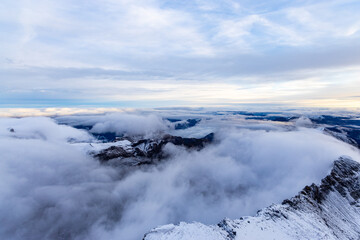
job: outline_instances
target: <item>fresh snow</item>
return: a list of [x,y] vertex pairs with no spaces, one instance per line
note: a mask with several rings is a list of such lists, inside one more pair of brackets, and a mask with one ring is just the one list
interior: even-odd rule
[[243,240],[298,240],[303,239],[334,240],[343,239],[360,240],[360,164],[350,159],[342,157],[334,163],[334,167],[330,175],[323,179],[320,186],[313,185],[305,187],[298,195],[289,200],[285,200],[283,204],[276,204],[259,211],[257,215],[253,217],[244,217],[235,220],[225,219],[216,226],[207,226],[200,223],[181,223],[178,225],[168,225],[161,227],[155,228],[145,235],[144,240],[188,240],[192,239]]

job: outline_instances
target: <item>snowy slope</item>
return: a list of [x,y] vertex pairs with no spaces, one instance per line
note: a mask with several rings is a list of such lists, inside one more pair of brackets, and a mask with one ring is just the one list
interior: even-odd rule
[[360,164],[346,157],[342,157],[334,162],[333,168],[330,174],[322,180],[320,187],[314,184],[307,186],[296,196],[289,200],[284,200],[282,204],[276,204],[259,211],[257,215],[253,217],[244,217],[235,220],[225,219],[216,226],[209,226],[199,223],[181,223],[178,225],[168,225],[161,227],[155,228],[145,235],[144,240],[169,240],[204,239],[233,240],[300,239],[353,239],[360,240]]

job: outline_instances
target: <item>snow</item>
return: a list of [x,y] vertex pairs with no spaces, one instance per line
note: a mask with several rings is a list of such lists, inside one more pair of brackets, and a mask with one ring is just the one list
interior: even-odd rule
[[206,240],[226,240],[227,233],[223,230],[216,226],[208,226],[197,222],[191,223],[180,222],[180,224],[178,225],[169,224],[169,225],[162,226],[151,231],[144,239],[145,240],[183,240],[187,239]]
[[320,188],[314,185],[307,187],[295,197],[283,204],[275,204],[259,211],[257,215],[253,217],[243,217],[235,220],[225,219],[216,226],[207,226],[200,223],[181,223],[178,225],[168,225],[156,228],[152,230],[145,236],[144,240],[187,240],[195,239],[240,240],[286,240],[317,239],[322,240],[351,239],[358,240],[360,235],[360,198],[356,198],[360,193],[360,166],[357,162],[341,157],[337,166],[327,178],[330,179],[324,179]]
[[100,152],[100,151],[108,148],[114,146],[118,147],[122,147],[125,151],[129,151],[133,148],[131,147],[132,143],[130,141],[126,140],[120,140],[122,141],[108,142],[103,142],[83,143],[73,143],[72,145],[76,147],[78,147],[83,151],[87,153],[90,152]]

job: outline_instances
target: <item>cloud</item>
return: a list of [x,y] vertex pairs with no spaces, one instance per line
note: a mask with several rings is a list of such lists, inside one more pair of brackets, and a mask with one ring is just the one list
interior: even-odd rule
[[[89,1],[85,6],[83,2],[62,1],[57,3],[44,0],[36,2],[22,1],[16,4],[11,1],[4,1],[8,9],[2,11],[0,24],[9,30],[4,47],[5,58],[20,66],[67,68],[97,68],[142,71],[156,70],[164,68],[166,73],[166,65],[156,64],[155,68],[147,69],[144,61],[149,65],[162,59],[169,60],[184,57],[184,64],[195,57],[205,62],[214,58],[221,58],[231,55],[242,55],[245,49],[254,56],[265,55],[269,52],[280,52],[298,46],[298,51],[307,50],[311,52],[321,46],[348,45],[351,40],[356,44],[360,25],[354,14],[348,12],[356,13],[359,6],[354,0],[344,3],[340,1],[329,2],[281,4],[276,3],[258,4],[249,2],[240,4],[234,1],[226,1],[220,4],[214,1],[199,1],[192,3],[172,3],[165,1]],[[339,12],[343,14],[341,19],[337,19]],[[275,51],[281,46],[281,51]],[[234,61],[233,56],[228,61]]]
[[312,126],[312,122],[309,118],[302,116],[301,117],[297,119],[295,123],[297,125],[295,126],[302,127],[310,127]]
[[[125,174],[118,167],[101,165],[85,153],[77,142],[93,141],[86,132],[58,124],[47,118],[24,118],[20,119],[4,118],[0,120],[0,221],[2,225],[0,232],[0,238],[9,239],[130,239],[140,239],[144,233],[153,227],[166,223],[184,221],[199,221],[207,223],[216,223],[224,217],[234,218],[246,214],[253,214],[257,209],[292,196],[305,185],[317,182],[329,171],[333,160],[342,155],[349,155],[360,162],[360,153],[350,146],[322,133],[315,129],[300,128],[294,131],[274,127],[275,131],[253,130],[234,127],[235,115],[226,127],[218,127],[216,133],[216,143],[198,152],[189,152],[172,145],[167,145],[165,150],[171,154],[171,159],[156,166],[145,167]],[[106,125],[99,125],[102,130],[129,128],[134,130],[143,131],[141,123],[155,131],[162,124],[156,116],[146,117],[127,115],[108,114],[99,118],[88,117],[90,122],[105,121]],[[86,118],[73,116],[74,122]],[[15,132],[10,132],[8,128],[13,128]],[[245,128],[247,122],[241,122]],[[208,124],[215,126],[214,122]]]
[[[0,118],[0,123],[1,127],[0,132],[0,136],[11,139],[40,139],[45,141],[54,142],[66,142],[69,138],[76,139],[79,141],[89,141],[92,139],[91,135],[84,131],[80,131],[73,128],[69,126],[63,125],[59,125],[49,118],[41,117],[32,117],[28,118],[22,118],[18,119],[10,118]],[[10,128],[14,129],[14,132],[9,132],[8,129]]]
[[[119,108],[2,108],[0,111],[0,117],[23,117],[46,116],[57,116],[83,114],[103,114],[107,112],[123,112],[126,110]],[[128,112],[131,109],[127,109]]]
[[147,137],[154,133],[166,130],[169,127],[165,124],[167,123],[159,117],[155,115],[150,115],[144,116],[140,115],[126,114],[111,113],[106,115],[95,118],[95,123],[89,132],[98,133],[113,132],[120,135],[124,133],[131,136],[134,135],[139,135]]
[[[228,89],[253,88],[255,93],[249,91],[244,95],[263,96],[263,84],[269,82],[276,84],[268,88],[277,90],[279,82],[305,81],[311,77],[316,86],[326,84],[333,91],[338,90],[331,84],[342,79],[348,79],[347,72],[359,67],[359,35],[360,23],[356,16],[360,6],[356,1],[319,1],[315,3],[280,3],[271,1],[261,4],[249,2],[241,3],[234,1],[197,1],[182,3],[157,0],[151,1],[86,1],[68,1],[54,2],[43,0],[34,3],[27,0],[16,2],[6,0],[0,14],[1,37],[0,74],[1,79],[0,102],[8,107],[29,105],[42,107],[80,105],[92,106],[98,102],[104,106],[120,104],[141,107],[165,103],[191,105],[221,102],[236,103],[254,101],[240,98],[245,93],[225,94],[217,100],[218,93],[205,95],[188,94],[189,88],[206,93],[208,84],[233,83]],[[337,80],[329,80],[326,73],[335,70],[339,76]],[[279,102],[277,98],[273,96],[261,102]],[[298,102],[295,95],[285,97],[279,101],[289,99]],[[309,96],[316,98],[320,91],[314,91]],[[351,88],[355,84],[343,83],[346,87]],[[235,100],[226,95],[239,96]],[[326,100],[338,96],[322,97]],[[141,103],[136,103],[134,99],[140,99]]]

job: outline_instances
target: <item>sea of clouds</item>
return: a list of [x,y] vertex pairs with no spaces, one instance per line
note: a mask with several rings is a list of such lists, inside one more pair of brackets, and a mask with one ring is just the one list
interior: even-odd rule
[[[225,217],[234,218],[254,214],[259,209],[293,196],[306,185],[319,182],[330,171],[333,161],[342,155],[347,155],[360,162],[360,155],[357,149],[330,136],[324,135],[320,130],[308,127],[312,123],[306,119],[301,119],[293,128],[274,126],[270,131],[267,126],[247,129],[245,121],[240,121],[240,127],[232,120],[228,127],[209,121],[210,129],[215,130],[215,142],[200,151],[190,151],[169,144],[164,148],[172,157],[156,166],[150,166],[133,171],[124,176],[118,167],[101,164],[81,149],[76,142],[90,142],[97,141],[87,131],[60,124],[53,119],[42,117],[32,118],[0,118],[0,239],[119,239],[130,240],[141,239],[146,232],[159,225],[184,221],[198,221],[209,224],[215,224]],[[170,129],[168,123],[156,115],[120,114],[110,115],[95,118],[87,117],[93,126],[90,132],[120,131],[118,133],[139,134],[146,136]]]

